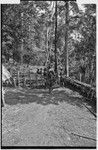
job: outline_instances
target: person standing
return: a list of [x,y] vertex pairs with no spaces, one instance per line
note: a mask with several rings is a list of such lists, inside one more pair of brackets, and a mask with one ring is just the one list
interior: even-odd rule
[[43,72],[44,80],[44,85],[46,89],[47,86],[47,69],[45,67]]
[[49,89],[49,93],[53,92],[52,91],[53,86],[55,81],[55,76],[54,71],[51,67],[47,72],[47,86]]

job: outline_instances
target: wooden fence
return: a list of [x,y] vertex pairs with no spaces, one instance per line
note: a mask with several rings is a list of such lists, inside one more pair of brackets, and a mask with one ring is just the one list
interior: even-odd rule
[[[19,70],[17,71],[13,71],[12,76],[14,80],[14,84],[15,86],[24,87],[36,88],[39,87],[45,87],[45,80],[43,76],[44,75],[39,75],[34,72],[26,71],[22,72],[24,71]],[[63,76],[63,83],[64,87],[67,87],[73,90],[78,92],[82,95],[88,99],[89,99],[95,103],[96,103],[96,88],[91,86],[91,85],[81,82],[77,80],[72,79],[69,77]]]
[[12,73],[12,77],[14,81],[14,86],[25,87],[35,88],[36,86],[36,88],[42,86],[46,85],[45,84],[45,80],[43,75],[39,75],[36,73],[28,71],[24,71],[26,72],[19,70],[17,71],[13,70]]

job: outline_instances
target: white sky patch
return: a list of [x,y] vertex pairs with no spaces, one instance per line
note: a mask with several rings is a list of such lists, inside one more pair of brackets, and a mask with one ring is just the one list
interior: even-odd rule
[[20,0],[0,0],[0,4],[20,4]]
[[82,4],[98,4],[98,0],[77,0],[77,3]]
[[73,31],[75,32],[71,34],[71,35],[75,41],[76,41],[80,42],[83,37],[79,32]]
[[78,6],[80,10],[85,11],[85,9],[83,5],[83,4],[78,3]]

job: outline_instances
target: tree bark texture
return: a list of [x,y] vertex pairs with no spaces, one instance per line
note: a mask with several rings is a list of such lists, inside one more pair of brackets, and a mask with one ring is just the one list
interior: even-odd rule
[[57,1],[55,1],[55,72],[57,76]]
[[68,35],[69,23],[69,19],[68,21],[69,15],[69,6],[68,2],[65,2],[65,42],[64,53],[65,67],[64,73],[68,76],[67,77],[69,76],[69,65],[68,62],[69,64],[68,59]]

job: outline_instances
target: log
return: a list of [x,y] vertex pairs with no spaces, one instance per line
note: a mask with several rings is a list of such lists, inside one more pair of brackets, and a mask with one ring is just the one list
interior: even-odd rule
[[75,91],[79,93],[83,96],[87,98],[95,104],[96,104],[96,88],[91,86],[91,85],[81,82],[77,80],[74,80],[69,77],[65,76],[63,76],[64,86],[70,88],[70,89]]

